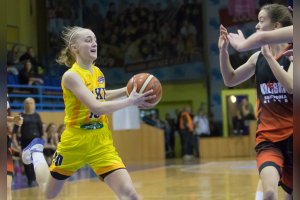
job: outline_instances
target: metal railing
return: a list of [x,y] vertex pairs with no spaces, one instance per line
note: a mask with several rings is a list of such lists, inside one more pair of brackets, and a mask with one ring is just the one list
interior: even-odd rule
[[25,85],[21,85],[9,84],[8,86],[7,84],[8,92],[8,96],[10,100],[10,105],[12,110],[18,112],[23,111],[24,107],[24,100],[29,97],[34,98],[36,103],[36,111],[51,111],[55,112],[56,111],[60,111],[64,110],[64,105],[63,100],[62,91],[61,87],[45,86]]

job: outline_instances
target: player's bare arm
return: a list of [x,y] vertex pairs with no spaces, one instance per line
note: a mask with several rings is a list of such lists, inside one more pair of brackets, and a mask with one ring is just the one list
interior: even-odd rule
[[111,113],[118,110],[126,107],[132,105],[140,106],[141,105],[148,105],[146,104],[148,103],[144,101],[151,99],[156,97],[154,95],[150,95],[152,92],[152,90],[142,94],[139,94],[134,90],[131,95],[127,98],[114,101],[104,102],[98,102],[92,93],[84,84],[82,80],[76,73],[72,72],[66,72],[64,75],[62,80],[66,88],[70,90],[80,101],[88,107],[91,111],[100,115]]
[[282,66],[279,65],[279,64],[272,55],[269,49],[269,47],[270,46],[266,45],[262,47],[262,53],[266,59],[273,73],[276,78],[286,90],[288,93],[292,94],[293,92],[293,63],[292,61],[290,65],[288,71],[285,71]]
[[224,81],[224,84],[229,87],[233,87],[247,80],[254,75],[255,71],[255,66],[259,53],[259,52],[254,53],[248,60],[246,63],[240,66],[235,70],[232,66],[230,62],[228,50],[228,46],[229,42],[228,37],[228,33],[225,27],[221,25],[220,28],[219,47],[220,53],[219,60],[220,58],[220,63],[221,73],[223,77]]
[[126,87],[121,88],[112,90],[106,90],[106,100],[114,100],[122,97],[126,97]]

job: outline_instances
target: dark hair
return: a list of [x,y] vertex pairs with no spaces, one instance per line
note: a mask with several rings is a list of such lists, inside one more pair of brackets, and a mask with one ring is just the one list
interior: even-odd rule
[[56,125],[53,123],[49,123],[46,129],[47,134],[50,130],[51,126]]
[[276,23],[277,22],[281,23],[283,27],[289,26],[293,24],[293,21],[292,16],[288,8],[285,6],[278,4],[267,4],[269,5],[264,5],[261,9],[261,10],[265,10],[270,18],[272,23]]

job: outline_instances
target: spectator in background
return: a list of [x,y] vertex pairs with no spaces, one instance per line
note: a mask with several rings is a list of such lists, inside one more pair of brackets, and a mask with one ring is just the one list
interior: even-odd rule
[[143,117],[143,121],[147,124],[158,128],[161,128],[161,124],[159,119],[158,118],[157,114],[155,113],[150,113],[152,114]]
[[180,34],[184,37],[182,38],[187,39],[191,37],[195,37],[197,33],[197,31],[194,25],[190,22],[188,20],[184,20],[181,28],[180,29]]
[[165,119],[165,123],[168,125],[169,129],[168,135],[167,140],[168,138],[167,145],[167,151],[168,149],[167,157],[174,158],[175,156],[175,136],[176,126],[175,119],[171,117],[169,113],[167,113]]
[[253,107],[251,103],[249,103],[248,98],[246,98],[246,97],[242,99],[240,105],[239,109],[243,119],[245,127],[244,128],[244,132],[242,133],[247,134],[249,133],[249,120],[254,120],[255,118],[254,111]]
[[50,123],[47,127],[46,129],[46,133],[44,135],[43,140],[45,141],[44,148],[43,152],[46,160],[49,166],[51,165],[53,155],[56,149],[58,142],[58,134],[56,129],[56,125],[54,123]]
[[194,147],[195,156],[199,158],[200,157],[199,146],[199,138],[202,136],[209,136],[210,134],[210,130],[208,118],[206,115],[204,110],[202,109],[204,108],[200,108],[197,115],[194,116],[193,121],[195,129],[194,136],[194,143],[193,147]]
[[176,122],[175,120],[176,124],[176,132],[178,132],[180,139],[181,152],[181,156],[185,155],[184,154],[183,149],[183,147],[184,146],[182,133],[180,130],[180,118],[181,114],[183,111],[179,109],[177,109],[175,110],[176,118]]
[[193,138],[194,126],[192,117],[191,112],[191,108],[187,106],[184,109],[180,116],[179,121],[180,133],[181,131],[183,142],[183,158],[185,159],[189,159],[193,157]]
[[192,23],[187,20],[185,20],[184,19],[183,24],[180,30],[180,35],[182,36],[185,46],[185,54],[188,55],[192,55],[196,46],[196,39],[197,31],[195,27]]
[[41,67],[35,55],[33,47],[28,47],[26,52],[21,56],[19,60],[21,61],[19,62],[26,62],[28,60],[32,63],[32,67],[34,76],[37,77],[41,75],[42,73],[43,72],[39,72],[39,67]]
[[14,75],[18,76],[19,72],[15,65],[7,64],[7,72]]
[[[92,12],[88,13],[88,14],[91,20],[91,21],[87,23],[90,23],[90,26],[95,32],[100,33],[103,29],[102,25],[104,24],[100,23],[98,23],[103,21],[103,17],[101,13],[101,11],[99,7],[99,3],[94,2],[91,6],[90,11]],[[98,19],[96,20],[93,19]]]
[[253,106],[251,105],[253,104],[249,103],[248,98],[246,98],[246,97],[242,99],[240,105],[239,109],[241,113],[243,118],[246,120],[251,120],[255,119]]
[[20,50],[19,45],[15,44],[9,52],[8,50],[7,57],[7,72],[15,75],[18,75],[19,73],[17,66],[19,62],[19,58]]
[[240,135],[244,134],[245,127],[244,122],[243,115],[242,117],[241,112],[242,111],[238,110],[236,111],[236,115],[232,117],[232,118],[233,134],[236,135]]
[[168,121],[166,120],[168,113],[166,114],[166,118],[162,120],[161,119],[161,124],[164,131],[165,141],[165,149],[166,157],[170,157],[169,156],[171,152],[169,149],[170,145],[171,129],[171,127]]
[[20,52],[20,48],[19,45],[15,44],[16,45],[13,45],[11,50],[9,52],[8,50],[7,57],[7,64],[10,65],[14,65],[18,63],[19,63]]
[[106,19],[110,20],[109,21],[114,23],[117,22],[117,15],[116,6],[114,2],[110,2],[109,5],[109,7],[106,15]]
[[[15,146],[18,146],[17,137],[18,132],[20,132],[21,138],[20,137],[21,143],[21,148],[23,149],[35,138],[41,138],[43,135],[43,130],[41,118],[39,114],[35,111],[35,102],[33,98],[26,98],[24,102],[24,112],[20,113],[20,116],[22,116],[24,120],[23,119],[23,124],[20,129],[18,126],[14,126],[13,133],[13,142]],[[35,180],[35,175],[32,163],[31,165],[26,165],[24,164],[25,173],[28,180],[28,186],[32,186],[32,185]]]
[[32,64],[30,60],[26,60],[24,63],[24,68],[20,71],[19,76],[19,78],[20,84],[27,85],[42,85],[44,83],[43,79],[39,78],[40,77],[35,76],[34,72],[32,68]]

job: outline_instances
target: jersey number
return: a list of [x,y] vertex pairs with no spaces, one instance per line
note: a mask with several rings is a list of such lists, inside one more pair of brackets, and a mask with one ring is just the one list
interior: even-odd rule
[[59,154],[56,152],[55,153],[53,157],[53,161],[52,161],[55,165],[56,166],[60,166],[61,165],[63,160],[63,156]]
[[89,118],[99,118],[100,116],[96,114],[95,114],[92,112],[91,111]]
[[[94,93],[95,92],[96,96],[97,101],[98,100],[102,100],[105,99],[105,88],[97,88],[94,90],[96,91],[91,91]],[[91,111],[89,118],[98,118],[101,116],[96,114],[95,114],[92,112]]]

